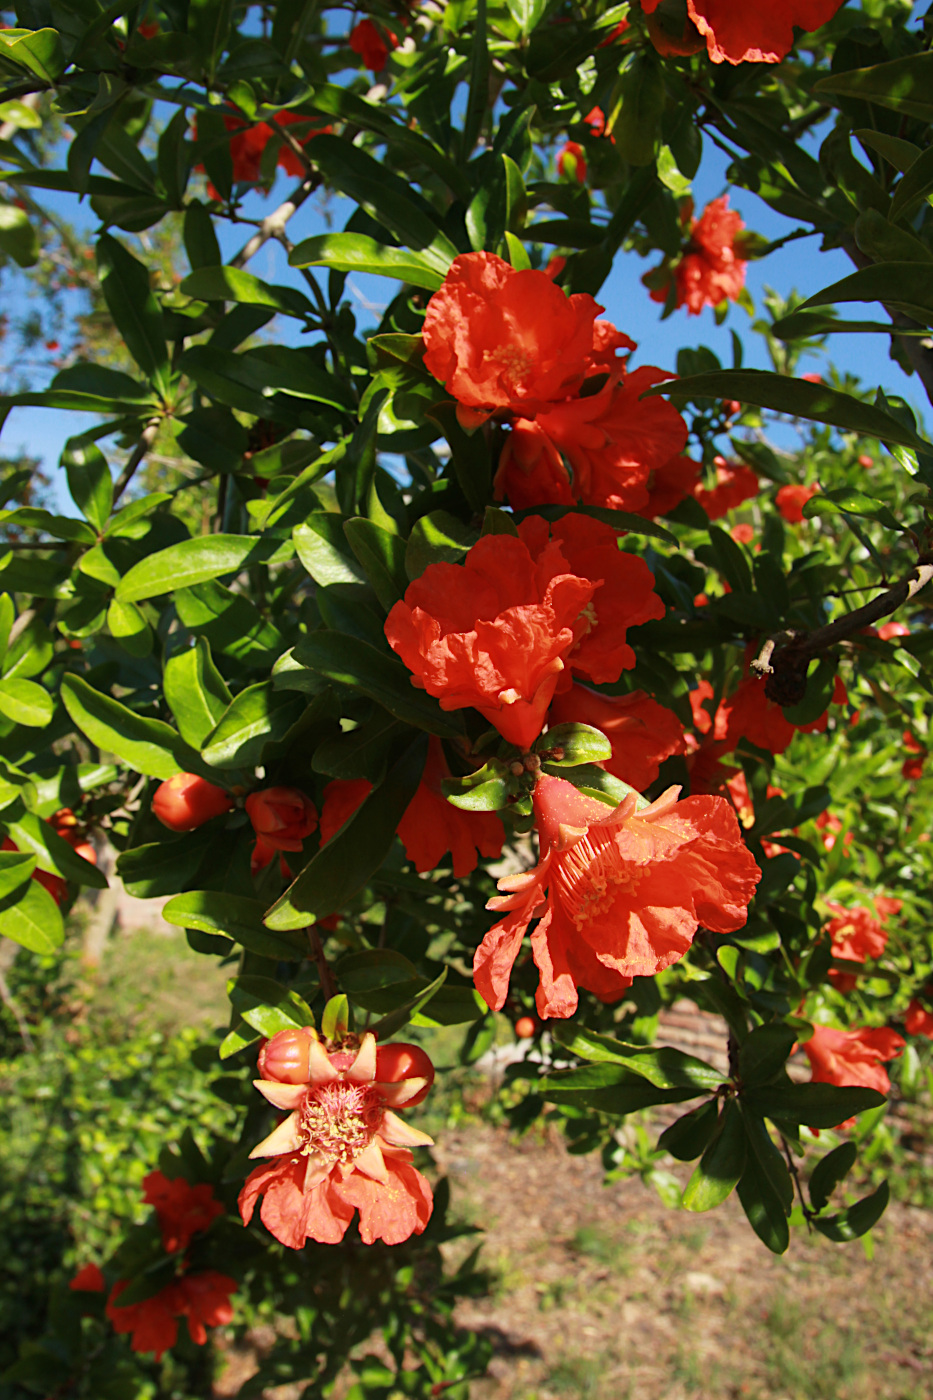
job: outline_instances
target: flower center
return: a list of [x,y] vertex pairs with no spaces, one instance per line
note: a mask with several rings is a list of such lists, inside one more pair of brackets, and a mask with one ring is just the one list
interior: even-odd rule
[[352,1162],[371,1142],[379,1126],[383,1113],[383,1104],[377,1091],[371,1086],[337,1082],[310,1090],[300,1108],[299,1129],[302,1140],[300,1152],[305,1155],[317,1154],[334,1163],[345,1164]]
[[567,851],[563,852],[555,863],[555,878],[560,890],[562,904],[577,929],[606,912],[620,895],[633,896],[647,872],[646,868],[623,860],[610,840],[594,842],[589,833]]
[[495,349],[486,352],[486,358],[501,369],[513,382],[519,381],[527,375],[532,365],[532,359],[526,352],[517,346],[506,344],[500,344]]

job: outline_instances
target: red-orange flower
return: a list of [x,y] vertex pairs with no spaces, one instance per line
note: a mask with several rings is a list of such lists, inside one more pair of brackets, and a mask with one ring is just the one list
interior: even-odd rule
[[270,862],[277,851],[301,852],[303,840],[317,828],[318,815],[315,806],[305,794],[294,787],[276,786],[252,793],[245,801],[246,811],[257,837],[252,859],[252,867],[254,871],[262,868]]
[[884,624],[877,629],[877,636],[883,640],[892,640],[899,637],[910,635],[910,629],[906,624],[893,620]]
[[442,287],[429,300],[423,330],[425,367],[462,406],[491,411],[505,408],[529,416],[581,388],[593,344],[594,322],[601,308],[589,294],[566,296],[542,270],[517,270],[491,252],[475,252],[454,258]]
[[369,18],[364,18],[356,24],[350,34],[349,47],[362,58],[364,65],[375,73],[379,73],[385,68],[389,51],[398,47],[398,40],[395,34],[386,28],[379,28]]
[[[393,1245],[425,1230],[434,1202],[429,1184],[413,1166],[410,1146],[432,1143],[430,1137],[404,1123],[392,1109],[411,1103],[425,1087],[424,1075],[380,1083],[376,1041],[367,1033],[356,1048],[327,1051],[320,1041],[309,1038],[308,1077],[302,1084],[262,1078],[253,1082],[273,1106],[289,1114],[250,1155],[274,1159],[251,1173],[238,1197],[242,1218],[247,1225],[262,1195],[261,1220],[280,1241],[291,1248],[302,1248],[307,1238],[339,1244],[356,1210],[360,1213],[359,1230],[364,1244],[379,1239]],[[267,1052],[265,1072],[276,1059]],[[275,1036],[266,1051],[275,1050]]]
[[[331,126],[310,126],[312,119],[290,111],[282,111],[275,114],[270,124],[264,120],[250,125],[244,117],[224,115],[224,125],[232,134],[230,146],[234,182],[259,183],[263,155],[270,140],[277,135],[276,129],[300,123],[307,129],[306,134],[293,133],[299,144],[305,146],[314,136],[331,132]],[[275,163],[289,174],[298,177],[306,173],[306,167],[297,154],[287,142],[283,142]],[[209,182],[208,194],[211,199],[220,199],[219,191]]]
[[[787,55],[794,43],[794,28],[812,31],[827,23],[841,6],[844,0],[778,0],[767,6],[742,4],[732,0],[687,0],[687,12],[700,34],[705,37],[709,56],[715,62],[737,64],[744,61],[771,63],[779,62]],[[650,15],[661,0],[642,0],[642,9]]]
[[747,264],[740,235],[746,226],[739,213],[728,208],[728,195],[709,202],[700,219],[692,221],[688,243],[676,264],[669,267],[670,275],[664,276],[666,263],[646,274],[645,281],[649,287],[652,300],[666,303],[672,275],[676,283],[676,307],[686,306],[689,314],[698,315],[706,304],[715,307],[727,300],[737,300],[744,289]]
[[200,1183],[192,1186],[183,1178],[168,1179],[161,1171],[153,1171],[143,1179],[143,1200],[155,1207],[165,1250],[169,1253],[181,1252],[187,1249],[193,1234],[207,1230],[214,1219],[224,1213],[224,1206],[214,1198],[210,1183]]
[[[835,958],[861,963],[881,956],[885,948],[888,936],[881,924],[868,910],[861,906],[849,908],[830,902],[827,907],[833,916],[826,927],[831,939],[831,954]],[[834,969],[829,972],[830,981],[843,993],[850,991],[855,987],[857,979],[855,974]]]
[[[838,833],[843,832],[843,822],[834,814],[824,810],[815,820],[815,826],[823,832],[822,841],[825,850],[830,851],[835,845]],[[843,837],[843,852],[847,855],[853,838],[852,832],[847,832]]]
[[398,833],[409,859],[420,873],[435,870],[446,852],[451,852],[454,875],[460,879],[468,875],[476,868],[479,856],[495,858],[501,854],[505,833],[502,822],[494,812],[471,811],[458,808],[447,801],[441,789],[442,780],[451,776],[440,741],[432,737],[422,781],[398,825]]
[[571,671],[599,683],[613,682],[636,659],[626,640],[626,628],[663,615],[663,606],[653,591],[653,577],[642,560],[619,550],[616,532],[602,523],[570,514],[552,526],[539,517],[529,517],[519,526],[519,540],[511,536],[484,536],[469,552],[463,565],[432,564],[393,608],[386,623],[386,637],[414,674],[412,682],[437,697],[445,710],[474,706],[510,742],[527,749],[540,732],[555,689],[569,684]]
[[560,177],[575,181],[581,184],[585,183],[587,172],[587,164],[582,146],[573,141],[567,141],[561,149],[557,157],[557,170]]
[[924,745],[914,736],[910,730],[904,730],[903,735],[903,744],[911,756],[904,760],[901,771],[904,778],[910,780],[917,780],[922,777],[927,751]]
[[825,1026],[815,1026],[813,1036],[802,1046],[811,1064],[812,1081],[845,1086],[864,1086],[886,1095],[890,1087],[890,1079],[882,1064],[901,1055],[906,1043],[900,1035],[888,1028],[859,1028],[848,1031],[841,1031]]
[[776,493],[775,500],[779,513],[786,522],[794,524],[802,522],[804,518],[803,507],[812,496],[817,493],[818,487],[799,484],[789,484],[781,487]]
[[676,455],[663,464],[650,470],[645,484],[649,492],[648,500],[641,506],[637,508],[636,513],[650,519],[667,514],[694,492],[702,464],[684,455]]
[[542,851],[535,869],[499,880],[500,895],[486,906],[507,916],[488,932],[474,958],[474,982],[489,1006],[497,1011],[505,1002],[513,963],[532,918],[540,919],[531,936],[532,953],[541,978],[535,1001],[540,1016],[568,1017],[577,1008],[577,987],[584,987],[606,1000],[616,999],[635,976],[651,976],[684,956],[700,924],[716,932],[731,932],[743,926],[761,872],[742,841],[734,812],[722,798],[692,797],[678,803],[679,788],[672,788],[640,812],[634,792],[614,809],[579,792],[570,782],[544,775],[536,782],[534,808]]
[[568,691],[556,696],[551,706],[548,719],[550,725],[572,722],[590,725],[602,731],[612,744],[612,757],[600,766],[641,792],[658,778],[660,764],[669,757],[686,751],[683,726],[674,714],[640,690],[619,696],[603,695],[575,683]]
[[922,1002],[915,998],[909,1004],[905,1017],[905,1027],[909,1035],[920,1035],[933,1040],[933,1011],[929,1010]]
[[719,519],[744,502],[757,496],[759,492],[758,477],[751,468],[741,463],[729,463],[721,457],[715,457],[714,462],[716,469],[716,487],[709,489],[697,483],[692,492],[712,522]]
[[102,1292],[106,1289],[104,1276],[98,1265],[94,1263],[88,1263],[69,1281],[69,1289],[73,1291]]
[[129,1285],[127,1280],[116,1282],[105,1307],[105,1313],[118,1334],[131,1333],[131,1350],[140,1353],[154,1352],[156,1361],[177,1342],[178,1318],[186,1317],[191,1338],[196,1345],[204,1345],[207,1339],[205,1326],[224,1325],[232,1320],[233,1310],[228,1297],[238,1286],[235,1280],[214,1270],[205,1270],[181,1276],[154,1295],[136,1304],[120,1305],[119,1298]]

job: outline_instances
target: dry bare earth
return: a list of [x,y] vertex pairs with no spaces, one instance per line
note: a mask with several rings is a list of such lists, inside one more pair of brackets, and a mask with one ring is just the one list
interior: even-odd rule
[[928,1400],[933,1392],[933,1264],[930,1213],[894,1204],[875,1234],[873,1263],[858,1245],[838,1246],[796,1230],[788,1256],[775,1258],[754,1238],[735,1199],[707,1217],[668,1209],[636,1178],[605,1186],[598,1160],[569,1156],[558,1141],[510,1142],[504,1132],[471,1129],[446,1134],[437,1147],[438,1165],[450,1173],[456,1205],[486,1230],[485,1261],[498,1269],[495,1295],[460,1306],[458,1321],[491,1337],[496,1353],[487,1379],[475,1385],[475,1400],[683,1400],[695,1396],[707,1400]]

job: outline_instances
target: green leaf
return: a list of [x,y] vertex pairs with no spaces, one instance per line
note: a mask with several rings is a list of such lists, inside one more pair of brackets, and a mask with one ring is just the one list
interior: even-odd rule
[[558,1103],[582,1104],[608,1114],[620,1116],[659,1104],[681,1102],[696,1096],[696,1088],[663,1089],[635,1078],[624,1066],[605,1063],[599,1063],[572,1070],[552,1072],[548,1077],[536,1081],[536,1088],[548,1099]]
[[0,202],[0,251],[12,259],[21,267],[31,267],[39,260],[39,242],[38,237],[26,212],[15,205]]
[[612,138],[622,159],[634,166],[649,166],[653,164],[660,139],[660,124],[665,101],[665,89],[660,65],[654,53],[650,51],[636,56],[622,74],[618,89],[621,106],[612,128]]
[[347,539],[383,607],[388,611],[404,594],[408,584],[405,568],[406,543],[399,537],[364,517],[356,517],[346,521],[343,527]]
[[205,70],[210,80],[214,78],[230,34],[234,0],[189,0],[187,12],[187,37],[197,67]]
[[681,1161],[695,1160],[706,1149],[719,1126],[719,1105],[717,1100],[711,1099],[699,1107],[682,1116],[663,1131],[658,1140],[658,1148]]
[[266,926],[275,929],[300,928],[341,909],[382,864],[394,841],[397,827],[419,784],[425,761],[427,745],[425,738],[420,737],[403,751],[389,769],[384,780],[367,798],[341,830],[313,857],[282,897],[272,906],[266,917]]
[[184,740],[199,749],[219,722],[232,701],[232,697],[224,679],[214,664],[207,639],[200,637],[193,648],[176,653],[164,663],[164,694]]
[[154,843],[129,848],[118,856],[116,870],[130,894],[144,899],[176,894],[179,888],[193,881],[215,838],[213,832],[202,830],[186,834],[178,842],[164,839]]
[[212,891],[191,891],[170,900],[163,910],[165,921],[178,927],[195,929],[212,934],[223,934],[259,956],[299,962],[308,956],[308,943],[304,935],[270,931],[263,923],[265,905],[260,901],[246,897]]
[[13,678],[0,681],[0,712],[15,723],[29,727],[42,728],[51,720],[54,707],[51,697],[41,685],[29,680]]
[[133,603],[125,603],[115,598],[110,603],[107,610],[107,624],[112,636],[132,655],[142,657],[148,656],[152,650],[152,632],[145,614]]
[[203,268],[215,267],[221,263],[221,254],[211,215],[204,205],[197,201],[192,201],[187,206],[184,217],[183,234],[185,249],[191,266],[194,271]]
[[348,583],[366,583],[366,575],[361,565],[349,547],[349,541],[344,532],[342,519],[334,513],[315,513],[303,524],[296,526],[293,531],[293,538],[300,561],[313,580],[321,586]]
[[850,1140],[841,1144],[829,1152],[818,1162],[811,1175],[808,1186],[811,1203],[814,1210],[821,1211],[826,1207],[834,1190],[844,1179],[854,1166],[857,1156],[857,1144]]
[[186,762],[190,752],[176,732],[164,722],[139,716],[119,702],[95,690],[85,680],[73,675],[65,675],[62,681],[61,694],[66,710],[81,732],[100,749],[113,753],[137,772],[156,778],[167,779],[182,771],[192,771]]
[[745,1170],[747,1158],[747,1144],[742,1116],[737,1103],[730,1099],[721,1114],[719,1131],[704,1152],[684,1191],[683,1204],[686,1209],[696,1212],[704,1212],[720,1205],[737,1185]]
[[[581,723],[568,722],[553,726],[535,742],[534,747],[551,766],[562,767],[572,767],[582,764],[602,762],[612,757],[612,745],[605,735],[597,728]],[[554,756],[557,750],[563,750],[561,758]]]
[[464,790],[447,791],[447,800],[458,809],[469,811],[498,811],[506,807],[514,789],[505,776],[497,775],[483,782],[473,784]]
[[65,66],[65,60],[58,31],[52,28],[44,28],[32,31],[26,29],[11,28],[0,30],[0,41],[3,57],[35,74],[45,83],[52,87],[60,76]]
[[9,851],[0,851],[0,901],[7,899],[29,879],[36,866],[36,855],[27,852]]
[[548,0],[507,0],[509,12],[519,27],[523,38],[527,38],[537,26],[548,7]]
[[812,89],[815,98],[830,97],[857,98],[927,122],[933,121],[933,53],[925,52],[868,67],[836,73],[817,82]]
[[248,686],[235,697],[205,740],[202,756],[205,763],[216,768],[251,767],[262,761],[263,754],[268,745],[283,738],[298,720],[306,706],[301,697],[275,691],[271,680]]
[[752,1113],[771,1118],[784,1119],[813,1128],[823,1129],[836,1127],[850,1117],[885,1104],[885,1097],[873,1090],[860,1087],[844,1087],[823,1083],[794,1084],[789,1081],[755,1089],[742,1094],[743,1101]]
[[660,393],[686,399],[709,398],[719,400],[726,398],[820,422],[865,435],[923,450],[925,445],[914,432],[889,414],[827,386],[761,370],[738,370],[713,372],[686,377],[649,388],[642,397],[655,396]]
[[312,237],[299,243],[289,255],[289,265],[298,268],[325,266],[338,271],[367,273],[391,278],[434,292],[443,284],[446,269],[437,268],[434,261],[423,254],[387,246],[366,235],[353,233],[333,233]]
[[866,1234],[879,1220],[887,1207],[890,1197],[890,1192],[887,1182],[883,1182],[874,1193],[862,1199],[846,1210],[830,1218],[815,1218],[812,1222],[814,1227],[827,1238],[838,1243],[850,1242]]
[[871,519],[887,528],[902,531],[908,527],[899,522],[885,503],[874,498],[853,487],[846,486],[812,497],[804,504],[803,511],[806,518],[840,512]]
[[296,992],[271,979],[259,976],[247,975],[229,980],[227,984],[228,995],[234,1008],[248,1025],[265,1037],[270,1037],[282,1030],[314,1026],[314,1016],[304,999]]
[[670,1089],[691,1087],[698,1092],[714,1092],[725,1080],[725,1076],[706,1062],[669,1047],[650,1047],[627,1045],[612,1038],[575,1025],[560,1024],[554,1027],[554,1038],[572,1053],[591,1061],[619,1064],[660,1088]]
[[343,1040],[349,1024],[349,1008],[347,998],[343,993],[329,998],[325,1006],[322,1017],[322,1035],[326,1041]]
[[240,1020],[236,1027],[227,1034],[219,1048],[218,1053],[220,1060],[225,1060],[254,1043],[261,1038],[261,1033],[249,1026],[244,1020]]
[[437,402],[424,416],[440,427],[450,447],[452,461],[457,481],[472,509],[478,513],[484,510],[491,495],[493,470],[488,447],[483,433],[468,433],[461,426],[457,418],[457,405],[452,401]]
[[36,881],[30,879],[21,890],[16,891],[0,901],[0,933],[33,952],[43,954],[51,953],[62,944],[64,937],[64,926],[61,913],[56,902],[48,891]]
[[129,253],[118,240],[105,233],[99,238],[97,246],[97,264],[101,287],[110,313],[131,355],[146,375],[152,378],[167,378],[169,368],[161,309],[151,289],[148,268]]
[[295,658],[321,676],[367,695],[400,720],[442,737],[460,737],[463,724],[453,715],[446,714],[434,699],[412,685],[410,673],[402,662],[355,637],[330,631],[309,633],[295,649]]
[[754,1231],[772,1253],[783,1254],[789,1246],[790,1234],[787,1216],[777,1191],[755,1155],[749,1152],[744,1171],[737,1185],[737,1193],[746,1216]]
[[282,314],[304,320],[313,311],[310,301],[296,289],[285,286],[272,286],[247,271],[227,266],[205,265],[195,270],[180,283],[179,291],[195,300],[208,301],[230,301],[240,304],[267,306]]
[[902,309],[908,314],[926,324],[933,322],[933,260],[927,261],[888,262],[865,268],[846,277],[810,297],[797,308],[798,312],[840,302],[879,302]]
[[753,1087],[769,1083],[782,1071],[797,1039],[795,1031],[783,1024],[774,1023],[756,1027],[739,1048],[739,1076],[744,1086]]
[[246,535],[209,534],[181,541],[144,558],[124,575],[116,589],[116,597],[124,602],[139,601],[235,573],[254,564],[267,564],[282,551],[282,541],[272,538],[261,539]]
[[74,438],[67,442],[60,462],[65,467],[69,491],[75,503],[98,533],[104,529],[112,508],[113,498],[113,482],[108,462],[101,450],[93,443],[84,444]]
[[430,564],[438,562],[459,563],[478,538],[477,532],[470,526],[464,524],[446,511],[437,511],[421,517],[413,527],[406,547],[405,566],[407,578],[411,581],[421,576]]
[[353,730],[324,741],[316,748],[312,762],[314,771],[345,780],[364,778],[381,782],[390,751],[401,736],[402,730],[401,724],[385,711],[377,710],[372,719]]
[[608,524],[620,531],[661,540],[677,548],[681,547],[676,535],[658,523],[627,512],[613,510],[608,508],[575,504],[571,506],[548,504],[516,512],[513,519],[520,522],[528,515],[538,515],[550,521],[556,521],[568,514],[584,515]]
[[419,1015],[424,1007],[442,990],[449,970],[445,967],[437,977],[403,1005],[395,1008],[369,1028],[376,1037],[383,1040],[394,1034],[410,1021]]

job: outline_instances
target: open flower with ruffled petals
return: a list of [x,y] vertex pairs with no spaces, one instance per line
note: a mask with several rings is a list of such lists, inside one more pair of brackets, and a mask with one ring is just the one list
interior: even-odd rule
[[803,507],[812,496],[817,493],[818,487],[801,484],[786,484],[777,491],[775,498],[775,503],[783,519],[788,523],[796,524],[804,521]]
[[365,66],[375,73],[380,73],[386,66],[389,52],[398,47],[398,39],[394,32],[384,26],[379,27],[370,18],[364,18],[358,22],[350,33],[349,42],[350,49],[361,57]]
[[530,517],[521,524],[518,538],[505,535],[483,537],[470,549],[463,564],[433,563],[391,610],[384,629],[390,644],[413,673],[413,683],[438,698],[444,710],[473,706],[510,742],[526,750],[540,733],[556,688],[569,684],[571,671],[599,683],[617,680],[621,670],[634,664],[634,655],[626,640],[626,627],[663,615],[663,606],[653,591],[653,577],[642,560],[620,551],[615,530],[585,517],[568,516],[551,527],[541,517]]
[[[775,0],[767,5],[752,5],[730,0],[687,0],[687,14],[698,32],[706,41],[709,57],[716,63],[727,62],[734,65],[743,62],[777,63],[783,59],[794,45],[794,28],[812,31],[828,22],[842,5],[843,0]],[[660,0],[640,0],[645,14],[653,14]]]
[[[886,1095],[890,1088],[890,1079],[882,1064],[900,1056],[906,1043],[901,1036],[889,1028],[858,1028],[844,1032],[827,1026],[816,1025],[812,1037],[802,1045],[811,1065],[812,1081],[843,1086],[866,1087]],[[837,1126],[848,1127],[855,1119],[849,1119]]]
[[539,920],[531,935],[532,955],[541,976],[535,1002],[540,1016],[568,1017],[576,1010],[579,986],[606,1000],[617,999],[635,976],[651,976],[685,955],[700,925],[724,934],[742,927],[761,872],[742,841],[734,812],[724,799],[694,796],[678,802],[679,787],[670,788],[657,801],[639,811],[634,792],[614,809],[581,793],[570,782],[544,775],[538,779],[534,794],[534,810],[541,846],[539,864],[531,871],[503,878],[489,907],[506,917],[489,931],[474,958],[474,983],[491,1009],[501,1009],[507,994],[511,970],[532,919]]
[[[847,908],[836,903],[829,902],[827,907],[832,916],[825,928],[831,938],[831,956],[848,961],[862,963],[881,956],[887,944],[888,934],[878,919],[862,906]],[[857,983],[855,974],[835,969],[829,971],[830,981],[842,992],[851,991]]]
[[551,402],[577,392],[587,372],[596,316],[602,309],[588,293],[566,296],[542,270],[517,270],[492,252],[474,252],[455,257],[441,288],[429,299],[423,329],[425,367],[463,407],[489,411],[506,408],[530,417]]
[[193,1234],[207,1230],[214,1219],[224,1214],[224,1206],[215,1199],[209,1183],[191,1184],[183,1178],[168,1179],[161,1171],[152,1171],[143,1180],[143,1200],[155,1207],[165,1251],[171,1253],[187,1250]]
[[[933,1011],[918,998],[913,998],[909,1004],[905,1016],[905,1029],[909,1035],[920,1036],[933,1039]],[[929,998],[929,989],[927,994]]]
[[634,512],[650,520],[667,514],[694,492],[701,469],[700,463],[680,453],[661,466],[650,470],[646,483],[649,494],[648,500]]
[[612,744],[612,757],[599,766],[641,792],[657,779],[661,763],[668,757],[685,752],[686,745],[683,726],[673,713],[640,690],[619,696],[604,695],[575,683],[569,690],[554,697],[549,714],[549,725],[571,722],[590,725],[602,731]]
[[641,510],[649,502],[649,479],[684,450],[688,429],[681,415],[666,398],[640,398],[649,387],[672,377],[660,369],[646,365],[628,373],[617,368],[597,393],[552,405],[536,414],[534,435],[522,424],[522,437],[514,445],[507,442],[494,482],[495,495],[518,508],[530,505],[573,502],[629,511]]
[[718,455],[714,460],[716,471],[716,485],[709,489],[698,480],[691,493],[702,507],[711,521],[717,520],[749,499],[754,499],[759,493],[759,484],[757,475],[751,468],[741,463],[730,463]]
[[293,787],[277,786],[256,791],[248,796],[245,803],[246,811],[257,837],[250,866],[254,872],[269,864],[277,851],[301,852],[304,839],[316,829],[318,816],[315,806],[303,792]]
[[234,1317],[229,1295],[237,1290],[238,1283],[232,1278],[210,1269],[182,1275],[155,1294],[136,1303],[121,1305],[119,1299],[130,1283],[123,1279],[114,1285],[105,1307],[105,1314],[118,1334],[131,1333],[131,1349],[138,1353],[154,1353],[156,1362],[176,1344],[179,1318],[186,1318],[191,1339],[197,1345],[204,1345],[207,1339],[206,1326],[226,1325]]
[[[425,1075],[402,1076],[408,1071],[404,1059],[381,1057],[374,1036],[366,1034],[356,1048],[329,1050],[308,1031],[303,1044],[297,1044],[301,1033],[286,1031],[270,1039],[259,1067],[266,1077],[253,1082],[273,1106],[289,1115],[249,1155],[272,1160],[250,1173],[238,1199],[244,1225],[249,1223],[261,1195],[260,1218],[273,1235],[290,1248],[302,1248],[307,1237],[323,1243],[339,1243],[357,1210],[362,1242],[400,1243],[425,1229],[434,1203],[430,1186],[412,1164],[411,1146],[431,1144],[431,1138],[400,1120],[394,1110],[418,1099],[427,1082]],[[288,1037],[285,1078],[280,1078],[278,1037]]]
[[670,290],[671,278],[676,282],[676,307],[686,306],[689,314],[699,315],[705,305],[716,307],[728,300],[736,300],[741,296],[745,283],[747,264],[741,237],[745,225],[740,215],[728,207],[728,196],[724,195],[708,204],[701,217],[690,224],[689,238],[679,259],[672,263],[665,262],[648,273],[643,280],[649,287],[652,300],[666,303]]

